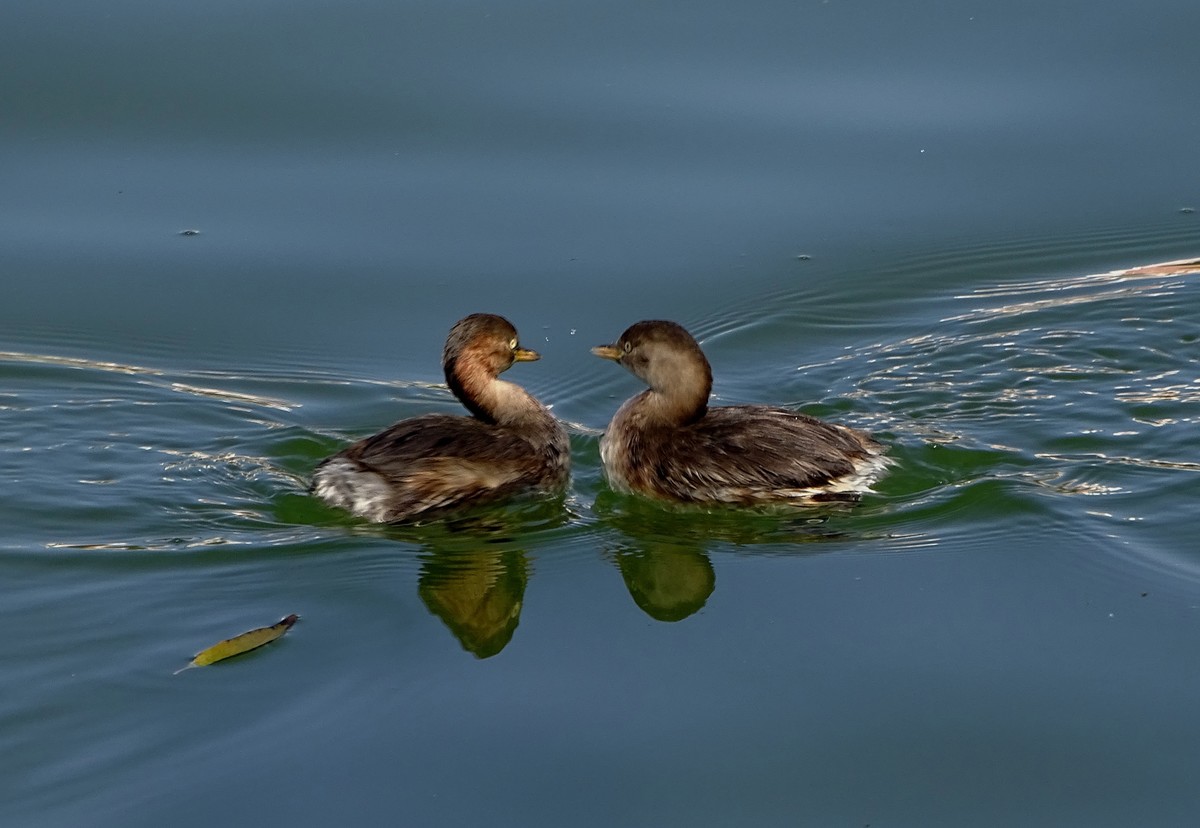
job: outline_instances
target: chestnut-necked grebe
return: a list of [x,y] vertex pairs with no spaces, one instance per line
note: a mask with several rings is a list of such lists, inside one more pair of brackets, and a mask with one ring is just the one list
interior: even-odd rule
[[865,433],[785,409],[753,405],[708,407],[712,381],[711,367],[694,338],[682,326],[670,321],[641,321],[628,328],[616,343],[592,348],[593,354],[619,363],[651,387],[622,404],[600,441],[601,459],[612,488],[675,502],[749,504],[815,502],[866,490],[886,465],[883,447]]
[[538,360],[538,353],[520,347],[516,329],[502,316],[474,313],[455,324],[448,335],[442,359],[447,385],[473,416],[426,414],[398,422],[382,432],[357,442],[322,462],[315,471],[311,491],[330,504],[375,522],[411,521],[461,506],[490,501],[523,491],[561,489],[569,475],[570,452],[567,432],[542,404],[519,386],[497,378],[515,362]]

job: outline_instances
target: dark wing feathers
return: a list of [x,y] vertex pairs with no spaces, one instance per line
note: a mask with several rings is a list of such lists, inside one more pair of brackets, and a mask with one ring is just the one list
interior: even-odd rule
[[687,450],[662,452],[656,459],[659,484],[674,489],[675,496],[690,499],[688,492],[722,490],[735,500],[740,489],[761,493],[772,490],[796,490],[817,487],[855,471],[854,461],[876,453],[877,447],[867,436],[796,412],[757,406],[712,407],[705,417],[693,424],[682,428],[675,434],[676,444]]
[[429,414],[400,421],[381,432],[358,442],[341,452],[380,471],[392,468],[399,470],[418,460],[436,456],[473,458],[511,455],[515,457],[522,451],[528,453],[529,445],[512,433],[499,431],[493,426],[473,418],[451,415]]
[[[328,500],[376,520],[398,520],[441,509],[496,499],[532,487],[554,483],[566,477],[565,433],[560,441],[549,438],[547,447],[539,448],[518,433],[471,418],[450,415],[430,414],[398,422],[384,431],[353,444],[319,465],[313,485],[326,490]],[[358,471],[350,473],[346,463]]]

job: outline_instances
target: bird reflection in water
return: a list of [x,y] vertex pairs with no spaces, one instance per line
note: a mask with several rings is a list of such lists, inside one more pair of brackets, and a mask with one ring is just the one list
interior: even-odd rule
[[623,550],[616,553],[616,563],[628,590],[636,605],[657,621],[672,622],[683,620],[703,608],[715,587],[715,573],[707,555],[702,551],[663,544],[653,544],[639,550]]
[[467,651],[482,659],[496,655],[510,642],[518,625],[528,576],[528,562],[524,552],[514,549],[483,549],[476,551],[433,551],[424,560],[420,571],[418,591],[421,599],[432,613],[440,618]]
[[[705,607],[717,581],[708,549],[714,543],[751,547],[761,544],[784,544],[794,555],[800,547],[815,553],[821,542],[842,539],[845,534],[830,527],[829,517],[849,507],[830,505],[820,509],[756,512],[744,509],[669,509],[639,498],[602,491],[592,507],[603,525],[623,535],[604,555],[618,570],[634,603],[651,618],[665,623],[685,620]],[[497,654],[510,644],[518,625],[532,565],[520,539],[565,524],[573,516],[562,500],[535,499],[499,510],[489,509],[458,520],[421,527],[394,528],[398,538],[419,542],[424,548],[418,580],[418,595],[431,613],[440,619],[468,652],[483,660]]]
[[491,506],[476,508],[452,519],[435,521],[421,525],[394,525],[378,530],[396,540],[421,546],[417,594],[430,612],[441,620],[466,650],[482,660],[500,653],[512,639],[518,626],[530,570],[529,558],[522,539],[563,526],[574,516],[561,493],[554,497],[534,496],[516,499],[500,507]]
[[846,539],[845,533],[831,526],[830,519],[849,510],[852,504],[828,503],[820,507],[771,509],[668,507],[640,498],[608,491],[598,493],[593,509],[606,525],[618,530],[625,538],[607,554],[617,567],[636,606],[657,621],[674,622],[690,617],[704,608],[717,583],[709,551],[716,544],[750,548],[774,543],[788,549],[788,554],[815,554],[824,542]]

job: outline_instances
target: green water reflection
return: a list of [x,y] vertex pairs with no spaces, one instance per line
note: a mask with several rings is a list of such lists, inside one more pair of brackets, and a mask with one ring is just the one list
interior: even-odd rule
[[472,553],[432,551],[422,555],[418,592],[421,599],[432,613],[438,616],[466,650],[479,658],[487,658],[500,652],[510,641],[518,625],[529,572],[527,556],[519,550],[481,550]]

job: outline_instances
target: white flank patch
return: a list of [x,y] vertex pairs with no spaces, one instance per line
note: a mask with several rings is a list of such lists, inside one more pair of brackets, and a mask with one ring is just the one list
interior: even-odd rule
[[364,471],[353,464],[345,461],[334,460],[321,467],[314,478],[313,490],[316,495],[330,504],[350,511],[356,515],[377,522],[385,521],[390,494],[390,490],[386,482],[377,474]]

